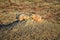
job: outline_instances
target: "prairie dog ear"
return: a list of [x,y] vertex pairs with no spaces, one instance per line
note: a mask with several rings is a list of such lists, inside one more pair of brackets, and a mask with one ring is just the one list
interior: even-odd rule
[[21,14],[16,14],[16,19],[18,19]]

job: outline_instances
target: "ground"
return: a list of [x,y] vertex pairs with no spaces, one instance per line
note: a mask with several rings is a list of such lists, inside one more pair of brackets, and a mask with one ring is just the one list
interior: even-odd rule
[[[54,0],[56,1],[52,0],[51,1],[45,0],[0,0],[0,40],[60,40],[60,1],[58,0]],[[32,18],[26,19],[28,20],[19,21],[16,17],[21,14],[27,14],[25,15],[31,16],[33,14],[37,14],[41,16],[43,21],[42,22],[38,22],[34,21]]]

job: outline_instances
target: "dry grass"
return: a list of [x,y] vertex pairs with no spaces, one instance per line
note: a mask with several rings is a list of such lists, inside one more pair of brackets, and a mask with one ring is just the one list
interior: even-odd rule
[[2,24],[6,25],[12,23],[12,22],[18,20],[16,18],[16,14],[14,12],[10,12],[8,13],[0,13],[0,24]]
[[[0,25],[0,36],[0,40],[60,40],[60,21],[59,23],[60,19],[60,3],[52,2],[51,1],[53,1],[54,0],[50,0],[50,1],[51,2],[50,3],[48,3],[49,1],[48,0],[47,1],[43,0],[15,0],[17,1],[13,0],[0,0],[0,24],[2,23],[3,24],[8,24],[6,25]],[[21,14],[25,14],[23,15],[21,15],[23,16],[19,18],[19,20],[23,20],[24,21],[20,21],[16,20],[16,13],[17,15]],[[41,22],[42,18],[44,20]],[[35,14],[33,15],[32,15],[30,14]],[[39,22],[41,23],[37,23],[38,22]],[[55,0],[57,1],[59,0]],[[34,15],[36,14],[38,15]],[[29,19],[28,17],[29,15]]]

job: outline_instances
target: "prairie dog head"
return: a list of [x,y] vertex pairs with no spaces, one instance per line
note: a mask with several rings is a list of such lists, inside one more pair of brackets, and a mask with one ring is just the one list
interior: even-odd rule
[[24,14],[23,14],[19,15],[19,16],[18,20],[23,21],[21,20],[25,20],[29,18],[29,16]]

